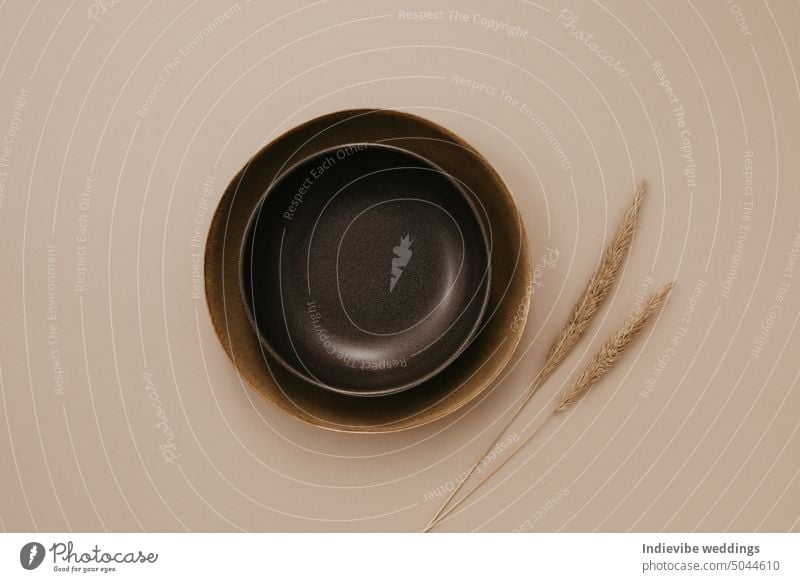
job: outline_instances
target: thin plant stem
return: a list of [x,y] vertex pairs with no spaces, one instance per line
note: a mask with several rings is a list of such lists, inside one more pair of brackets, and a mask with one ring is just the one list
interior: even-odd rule
[[660,311],[673,286],[672,282],[663,285],[645,301],[640,310],[627,319],[624,325],[605,341],[587,364],[573,386],[562,394],[559,402],[544,421],[533,431],[519,442],[481,478],[475,486],[448,508],[439,513],[438,517],[424,531],[428,531],[448,516],[499,470],[555,416],[571,407],[590,391],[593,386],[610,370],[621,355],[646,326],[650,319]]

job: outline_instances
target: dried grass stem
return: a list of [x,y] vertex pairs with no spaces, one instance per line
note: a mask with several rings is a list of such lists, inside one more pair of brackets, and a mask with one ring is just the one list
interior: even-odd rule
[[521,397],[509,419],[502,425],[489,445],[478,457],[468,471],[465,479],[461,480],[437,511],[422,531],[429,531],[437,521],[464,484],[474,473],[481,461],[494,447],[536,392],[565,359],[588,328],[593,318],[606,299],[627,256],[634,234],[637,217],[646,192],[646,182],[642,181],[636,189],[633,200],[627,209],[620,224],[611,241],[606,248],[597,267],[580,297],[574,306],[567,323],[549,349],[545,363],[526,392]]

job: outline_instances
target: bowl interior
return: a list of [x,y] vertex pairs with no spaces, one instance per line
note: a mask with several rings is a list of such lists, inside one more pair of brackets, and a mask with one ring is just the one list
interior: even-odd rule
[[361,143],[348,144],[316,153],[289,168],[269,188],[250,221],[242,254],[242,286],[246,305],[262,342],[271,355],[289,370],[314,385],[348,395],[371,396],[392,394],[416,386],[440,372],[462,352],[480,324],[488,299],[490,272],[488,241],[480,215],[470,196],[447,173],[422,157],[397,147]]

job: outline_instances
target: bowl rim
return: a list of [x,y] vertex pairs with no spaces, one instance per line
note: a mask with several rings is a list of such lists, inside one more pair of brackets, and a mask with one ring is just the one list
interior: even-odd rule
[[[287,370],[309,384],[347,396],[371,398],[395,394],[415,387],[431,379],[453,363],[470,344],[484,320],[491,291],[491,247],[484,220],[472,198],[458,179],[437,164],[417,153],[398,146],[376,142],[348,142],[340,145],[329,147],[308,155],[291,164],[277,175],[265,189],[247,220],[239,252],[239,285],[246,315],[261,344],[277,362]],[[471,327],[448,357],[434,369],[405,383],[379,390],[365,391],[352,390],[344,387],[327,384],[299,369],[280,354],[265,335],[258,323],[254,308],[249,300],[247,272],[247,259],[252,259],[251,238],[255,224],[260,218],[262,210],[269,196],[278,188],[285,179],[302,166],[315,159],[327,156],[343,149],[361,147],[363,151],[368,149],[393,151],[415,159],[439,173],[453,186],[467,204],[479,227],[485,255],[485,262],[479,285],[468,304],[479,298],[480,305]]]

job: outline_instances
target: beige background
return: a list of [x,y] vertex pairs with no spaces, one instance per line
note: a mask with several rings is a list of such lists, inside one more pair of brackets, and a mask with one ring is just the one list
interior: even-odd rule
[[[597,344],[623,319],[641,286],[675,278],[676,288],[659,320],[596,390],[568,415],[550,424],[443,530],[618,531],[690,530],[781,531],[800,529],[799,369],[800,266],[791,264],[792,241],[800,241],[800,87],[798,77],[800,6],[795,2],[526,2],[461,2],[457,17],[452,3],[338,2],[120,2],[102,9],[87,0],[47,4],[7,0],[0,10],[0,139],[8,138],[0,152],[0,227],[3,292],[0,337],[0,526],[8,530],[142,530],[412,531],[422,526],[437,504],[424,498],[463,472],[503,413],[526,387],[584,283],[639,178],[649,178],[651,189],[629,263],[610,304],[570,359],[531,403],[513,432],[524,435]],[[529,231],[535,261],[550,247],[559,251],[554,268],[543,268],[521,349],[494,389],[469,409],[422,429],[382,436],[336,434],[306,426],[275,411],[240,382],[213,334],[204,300],[192,298],[194,221],[203,239],[214,204],[230,178],[259,146],[286,129],[324,112],[366,106],[398,108],[428,117],[465,137],[488,157],[513,190]],[[412,21],[399,12],[444,9],[440,20]],[[674,93],[672,104],[655,68],[658,60]],[[624,77],[600,59],[605,53],[619,59]],[[576,37],[593,32],[599,55]],[[490,30],[483,17],[518,27]],[[462,78],[485,84],[474,91],[455,81]],[[137,116],[158,83],[157,100]],[[752,164],[752,196],[744,172]],[[562,7],[580,18],[570,26]]]

